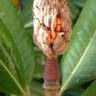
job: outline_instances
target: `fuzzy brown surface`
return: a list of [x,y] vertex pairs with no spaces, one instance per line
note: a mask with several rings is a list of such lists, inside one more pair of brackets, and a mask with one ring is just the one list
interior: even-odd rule
[[[46,55],[49,57],[52,57],[57,56],[62,54],[67,46],[70,40],[71,34],[71,21],[70,17],[69,10],[67,3],[67,0],[34,0],[33,7],[32,9],[34,14],[34,31],[33,38],[35,43],[44,53]],[[56,26],[57,19],[61,20],[60,21],[60,25]]]

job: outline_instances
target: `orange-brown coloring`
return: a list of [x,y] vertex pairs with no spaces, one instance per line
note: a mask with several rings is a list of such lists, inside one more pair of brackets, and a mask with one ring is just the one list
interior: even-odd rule
[[61,28],[61,21],[58,17],[54,25],[55,27],[55,31],[52,32],[48,31],[48,40],[49,44],[53,44],[55,39],[56,39],[57,33],[58,32],[60,32]]

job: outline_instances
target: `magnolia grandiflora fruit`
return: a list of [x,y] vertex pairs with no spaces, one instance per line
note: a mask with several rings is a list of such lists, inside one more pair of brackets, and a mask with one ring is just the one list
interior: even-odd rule
[[62,54],[67,46],[71,36],[71,21],[69,13],[69,10],[66,0],[34,0],[33,7],[34,21],[34,32],[33,37],[34,41],[36,44],[45,54],[46,55],[50,58]]

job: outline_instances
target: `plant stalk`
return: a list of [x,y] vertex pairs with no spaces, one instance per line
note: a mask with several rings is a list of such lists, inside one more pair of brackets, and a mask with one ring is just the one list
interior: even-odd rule
[[43,85],[45,92],[45,96],[58,96],[60,86],[59,82],[60,78],[60,74],[58,64],[58,58],[50,58],[52,59],[46,58],[45,64],[44,77],[44,85]]

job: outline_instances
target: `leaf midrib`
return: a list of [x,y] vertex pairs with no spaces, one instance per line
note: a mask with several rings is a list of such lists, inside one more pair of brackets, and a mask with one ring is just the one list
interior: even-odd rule
[[83,60],[91,45],[93,40],[96,35],[96,31],[95,31],[92,37],[89,42],[88,46],[86,47],[84,52],[79,60],[76,65],[76,66],[71,73],[69,77],[66,81],[61,88],[58,96],[62,96],[60,95],[62,94],[65,89],[66,91],[66,88],[69,83],[76,72],[81,64],[81,63]]

